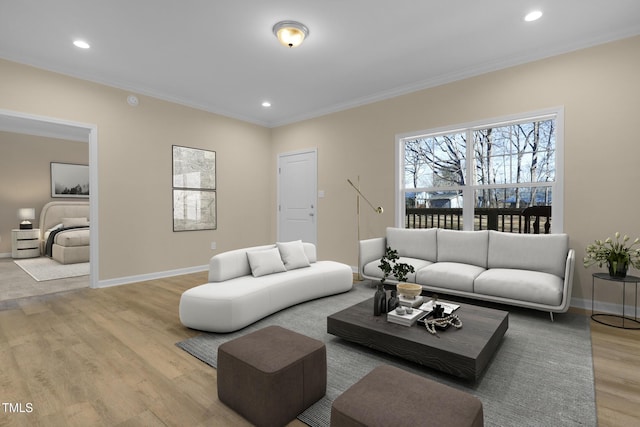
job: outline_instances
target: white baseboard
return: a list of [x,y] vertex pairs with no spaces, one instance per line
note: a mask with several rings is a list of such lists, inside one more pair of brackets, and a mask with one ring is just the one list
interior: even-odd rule
[[159,272],[111,279],[103,280],[98,281],[97,288],[109,287],[152,280],[200,272],[208,270],[209,266],[208,264],[205,265],[197,266]]
[[12,254],[13,253],[0,253],[0,258],[11,258]]
[[[594,301],[593,306],[594,313],[601,313],[622,315],[623,311],[622,303],[613,303],[597,301]],[[572,298],[571,303],[571,307],[583,309],[591,313],[592,307],[592,303],[591,299]],[[635,311],[636,307],[632,304],[625,304],[624,311],[625,316],[630,317],[635,316]]]
[[591,310],[591,301],[590,299],[576,298],[572,298],[570,303],[570,307],[588,310]]

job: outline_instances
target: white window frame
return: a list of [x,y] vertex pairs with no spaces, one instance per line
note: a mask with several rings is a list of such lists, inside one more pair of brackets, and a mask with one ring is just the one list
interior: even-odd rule
[[[450,126],[420,131],[397,134],[395,140],[395,227],[405,228],[405,218],[404,157],[404,140],[413,139],[436,134],[467,132],[467,141],[473,141],[472,132],[478,129],[508,125],[513,122],[534,121],[546,118],[555,117],[556,144],[555,149],[555,181],[550,183],[553,196],[553,218],[551,222],[551,233],[563,233],[564,205],[564,106],[559,106],[546,109],[483,120]],[[474,216],[474,193],[480,186],[472,184],[459,187],[453,186],[448,188],[455,190],[463,190],[463,229],[469,231],[473,230]],[[473,164],[473,142],[467,145],[467,158],[466,183],[472,183],[472,170],[469,166]],[[520,187],[535,186],[524,183],[520,183],[513,185]],[[498,184],[495,188],[503,188],[505,184]],[[485,184],[482,188],[488,188]]]

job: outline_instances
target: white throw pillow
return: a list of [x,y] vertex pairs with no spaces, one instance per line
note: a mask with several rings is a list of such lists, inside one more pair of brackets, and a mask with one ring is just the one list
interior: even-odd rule
[[247,255],[253,277],[258,277],[270,274],[287,271],[280,257],[280,253],[276,247],[271,249],[254,251],[247,251]]
[[285,267],[287,270],[291,270],[310,266],[309,260],[306,254],[301,240],[296,241],[286,242],[277,242],[276,244]]
[[84,217],[80,217],[82,218],[62,218],[62,223],[64,228],[73,227],[80,227],[89,226],[88,218]]

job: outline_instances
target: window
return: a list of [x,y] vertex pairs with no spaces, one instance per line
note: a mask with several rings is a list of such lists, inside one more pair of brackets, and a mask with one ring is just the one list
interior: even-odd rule
[[398,164],[397,227],[424,228],[435,227],[466,230],[492,229],[518,233],[543,232],[562,232],[562,109],[518,116],[401,136],[397,138]]

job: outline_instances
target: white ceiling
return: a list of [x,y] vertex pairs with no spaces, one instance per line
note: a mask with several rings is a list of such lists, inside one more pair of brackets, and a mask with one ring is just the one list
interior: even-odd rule
[[[498,69],[638,34],[640,34],[640,0],[241,0],[0,0],[0,57],[120,88],[136,94],[148,95],[270,127],[306,119]],[[292,50],[278,44],[271,27],[280,20],[297,20],[309,27],[310,35],[303,45]],[[522,16],[536,7],[545,13],[538,22],[525,23]],[[89,50],[80,50],[71,44],[78,37],[92,44]],[[271,109],[260,106],[265,99],[272,103]]]

